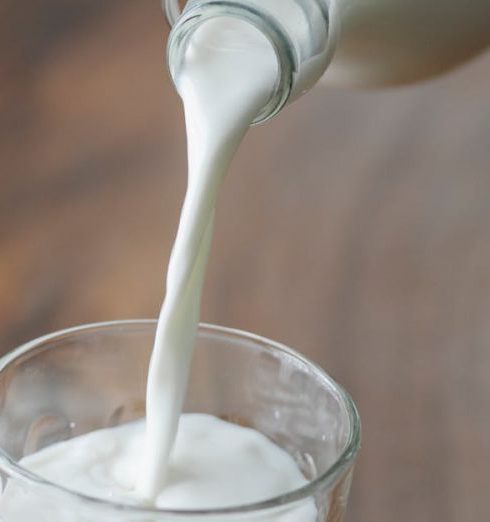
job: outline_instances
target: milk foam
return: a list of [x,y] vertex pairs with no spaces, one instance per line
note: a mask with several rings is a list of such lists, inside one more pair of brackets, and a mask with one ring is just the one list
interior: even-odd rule
[[[254,503],[289,492],[307,483],[291,456],[258,432],[203,414],[186,414],[181,416],[178,433],[169,463],[165,488],[156,495],[155,506],[162,509],[213,509]],[[117,427],[96,431],[48,447],[23,459],[20,463],[27,469],[55,483],[61,484],[71,490],[116,503],[145,505],[136,488],[136,472],[145,440],[144,420]],[[45,519],[51,522],[66,522],[86,520],[69,502],[61,502],[55,497],[52,503],[48,492],[29,499],[15,481],[11,480],[0,502],[0,517],[7,522],[15,522]],[[264,522],[306,522],[315,520],[316,509],[312,500],[307,500],[291,507],[270,513],[260,520]],[[219,520],[225,522],[232,520],[231,516]],[[118,514],[118,522],[125,518]]]

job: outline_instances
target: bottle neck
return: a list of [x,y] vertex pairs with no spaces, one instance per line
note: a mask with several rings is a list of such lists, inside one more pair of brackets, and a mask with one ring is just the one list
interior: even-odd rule
[[175,81],[182,63],[189,40],[196,29],[205,22],[218,17],[234,17],[251,24],[260,31],[268,39],[276,54],[278,66],[278,75],[272,96],[254,120],[255,124],[263,122],[273,117],[288,103],[294,100],[314,85],[323,74],[330,61],[334,46],[334,31],[329,31],[332,13],[325,0],[188,0],[181,13],[178,0],[164,0],[168,19],[173,26],[169,37],[167,50],[170,73]]

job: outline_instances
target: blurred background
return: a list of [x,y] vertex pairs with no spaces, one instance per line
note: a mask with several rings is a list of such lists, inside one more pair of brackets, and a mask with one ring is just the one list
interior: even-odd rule
[[[448,76],[421,85],[383,92],[337,91],[319,86],[268,124],[251,130],[234,163],[219,198],[214,242],[201,312],[204,321],[246,329],[287,343],[318,362],[352,393],[362,413],[364,435],[347,522],[411,521],[478,522],[490,520],[488,496],[490,450],[490,57],[488,53]],[[102,320],[157,316],[164,291],[164,275],[186,184],[185,139],[181,106],[165,70],[164,47],[168,30],[157,0],[3,0],[0,10],[0,344],[2,353],[29,339],[71,325]]]

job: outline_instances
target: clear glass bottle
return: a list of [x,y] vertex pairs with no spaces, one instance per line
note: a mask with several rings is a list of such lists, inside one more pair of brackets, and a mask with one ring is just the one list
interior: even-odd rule
[[[201,23],[218,16],[230,16],[249,21],[268,38],[275,50],[279,65],[279,75],[275,94],[255,122],[264,121],[279,112],[284,105],[295,99],[310,88],[321,78],[331,85],[369,87],[414,82],[442,72],[467,60],[490,44],[490,0],[442,0],[438,1],[418,0],[189,0],[183,3],[176,0],[163,0],[169,21],[173,26],[168,45],[170,72],[174,75],[189,37]],[[180,3],[186,4],[181,12]]]

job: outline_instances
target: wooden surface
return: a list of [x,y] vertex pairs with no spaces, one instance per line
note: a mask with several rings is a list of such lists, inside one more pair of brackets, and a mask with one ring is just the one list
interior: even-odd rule
[[[252,130],[237,157],[220,195],[215,238],[203,303],[203,320],[249,329],[292,345],[320,363],[352,392],[363,417],[364,440],[355,478],[348,517],[349,522],[485,522],[490,520],[489,483],[490,431],[490,55],[484,56],[448,77],[415,87],[383,92],[341,92],[319,87],[267,125]],[[166,74],[163,58],[166,29],[157,0],[42,0],[3,0],[0,10],[0,345],[3,352],[28,339],[68,325],[118,318],[156,316],[164,289],[163,278],[185,185],[185,141],[180,104]]]

